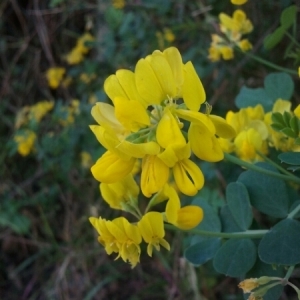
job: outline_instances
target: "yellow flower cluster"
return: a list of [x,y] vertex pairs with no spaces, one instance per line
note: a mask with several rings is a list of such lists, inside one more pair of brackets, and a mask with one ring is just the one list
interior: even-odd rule
[[[171,47],[162,52],[157,50],[137,62],[134,72],[127,70],[118,70],[115,75],[108,76],[104,84],[104,89],[114,105],[98,102],[92,109],[92,115],[99,125],[89,126],[98,140],[107,150],[91,168],[93,176],[101,182],[100,187],[104,200],[113,208],[125,210],[134,214],[142,220],[137,225],[145,242],[152,245],[158,249],[159,244],[168,249],[166,242],[160,242],[162,237],[163,220],[183,229],[189,229],[194,227],[203,219],[203,213],[201,208],[197,206],[190,206],[182,207],[177,191],[189,196],[195,195],[204,185],[204,177],[199,167],[191,158],[192,153],[199,158],[206,161],[214,162],[222,160],[224,155],[216,135],[225,138],[231,138],[235,137],[235,131],[225,120],[218,116],[210,114],[211,107],[205,102],[206,98],[205,92],[201,82],[191,62],[183,63],[181,56],[177,48]],[[139,190],[146,196],[150,198],[145,215],[141,214],[137,206]],[[159,213],[147,212],[152,206],[163,201],[167,201],[164,218],[158,217]],[[120,257],[129,261],[134,265],[138,258],[130,259],[127,254],[122,254],[123,244],[114,243],[118,245],[113,252],[118,252]],[[141,172],[139,186],[136,182],[134,174],[136,165],[141,159]],[[95,219],[91,221],[100,234],[100,242],[105,246],[112,243],[101,240],[104,230],[96,226]],[[151,242],[150,238],[150,227],[155,225],[157,240]],[[200,112],[201,105],[205,103],[206,113]],[[128,243],[133,244],[133,238],[128,236]],[[152,252],[152,246],[148,246],[148,254]],[[134,247],[134,253],[139,253],[138,248]],[[106,248],[107,253],[111,254],[111,248]],[[98,222],[109,222],[100,218]],[[148,221],[142,222],[145,217]],[[118,237],[113,235],[117,242]],[[144,235],[146,231],[149,236]]]
[[[31,106],[25,106],[17,113],[15,121],[15,129],[18,129],[24,125],[25,125],[32,121],[39,123],[46,114],[53,109],[54,102],[44,100],[46,101],[41,101]],[[14,140],[17,145],[17,149],[19,154],[26,156],[30,154],[34,148],[34,143],[36,139],[36,134],[32,130],[28,129],[20,130],[22,131],[17,131],[14,136]]]
[[17,113],[15,121],[15,128],[17,129],[26,124],[30,121],[33,120],[37,122],[40,122],[43,117],[50,111],[53,109],[54,103],[53,101],[49,101],[45,100],[46,101],[41,101],[31,106],[26,106],[24,107]]
[[252,46],[248,39],[242,39],[242,35],[249,33],[253,30],[253,26],[251,22],[247,17],[244,11],[240,9],[235,10],[232,17],[224,13],[219,14],[220,24],[220,29],[224,36],[222,36],[215,34],[212,35],[212,41],[209,50],[209,54],[208,58],[212,61],[217,61],[221,59],[228,60],[232,59],[234,56],[234,48],[237,47],[244,51],[251,50]]
[[46,77],[48,82],[48,85],[53,89],[57,89],[63,80],[64,74],[65,76],[66,69],[62,67],[51,67],[53,68],[49,68],[46,73]]
[[85,43],[94,41],[95,39],[90,33],[86,32],[78,39],[76,45],[66,56],[66,61],[71,65],[77,64],[81,62],[84,58],[84,55],[87,54],[90,49],[90,47]]
[[24,156],[28,156],[34,149],[34,144],[36,139],[36,135],[32,130],[26,129],[27,130],[22,130],[22,132],[18,132],[18,133],[14,135],[14,140],[17,145],[17,150],[20,155]]
[[[265,113],[263,107],[260,105],[244,108],[235,113],[231,111],[228,112],[226,116],[226,121],[236,130],[237,134],[234,139],[226,139],[220,138],[219,141],[222,147],[223,151],[228,153],[233,152],[242,159],[246,161],[253,162],[262,160],[262,157],[258,154],[260,153],[264,155],[268,154],[270,146],[281,151],[299,151],[300,147],[295,144],[295,139],[288,137],[282,133],[274,130],[271,126],[272,122],[272,113],[278,112],[283,113],[284,111],[291,113],[291,102],[286,100],[278,99],[273,106],[272,111]],[[294,110],[294,114],[300,119],[300,105]]]

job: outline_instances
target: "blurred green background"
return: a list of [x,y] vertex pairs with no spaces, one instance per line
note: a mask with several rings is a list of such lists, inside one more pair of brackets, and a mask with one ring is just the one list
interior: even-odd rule
[[[268,70],[261,65],[256,64],[240,53],[231,61],[212,63],[207,58],[211,36],[217,29],[219,12],[233,13],[233,6],[230,1],[206,0],[133,0],[129,1],[89,0],[1,0],[0,7],[0,166],[0,299],[187,299],[217,299],[226,300],[243,299],[237,280],[217,274],[209,263],[196,268],[182,258],[183,234],[168,233],[168,240],[172,242],[170,254],[163,250],[150,258],[143,254],[139,265],[133,270],[123,262],[107,255],[97,241],[96,233],[88,221],[88,217],[100,215],[108,219],[119,216],[119,212],[114,213],[101,198],[98,185],[88,169],[104,150],[94,137],[88,126],[95,123],[90,114],[91,106],[97,101],[109,101],[103,91],[103,83],[106,77],[121,68],[134,69],[137,60],[157,49],[162,50],[172,45],[178,47],[185,62],[191,59],[206,89],[208,102],[213,106],[214,111],[225,117],[226,110],[235,109],[234,99],[243,83],[255,87],[261,85]],[[250,1],[243,8],[253,23],[255,30],[249,36],[255,51],[281,65],[285,57],[279,54],[285,42],[270,54],[262,49],[263,37],[277,26],[281,10],[294,2],[289,0],[267,1]],[[225,183],[236,177],[236,171],[222,163],[213,165],[207,164],[202,166],[207,182],[206,187],[201,193],[217,208],[219,202],[224,200]],[[20,155],[15,135],[26,136],[28,130],[36,135],[34,146],[27,155]],[[54,106],[39,120],[32,117],[31,108],[40,101],[48,101]],[[64,68],[64,73],[55,87],[48,86],[47,71],[55,67]],[[84,43],[83,51],[77,54],[78,40],[88,32],[93,38]]]

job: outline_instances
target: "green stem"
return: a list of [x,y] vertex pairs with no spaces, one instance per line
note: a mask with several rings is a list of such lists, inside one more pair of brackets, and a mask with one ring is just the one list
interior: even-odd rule
[[298,75],[297,71],[295,70],[290,69],[279,66],[262,58],[255,55],[251,53],[247,52],[243,52],[245,55],[267,66],[277,70],[292,74],[293,75]]
[[294,216],[300,211],[300,204],[288,214],[287,218],[291,219],[295,217]]
[[[212,232],[203,230],[193,229],[192,230],[188,230],[188,233],[205,236],[210,237],[231,238],[239,239],[248,238],[253,238],[251,239],[257,238],[261,238],[269,231],[267,230],[249,230],[242,232],[234,232],[230,233],[220,232]],[[165,228],[176,231],[177,230],[179,230],[184,231],[172,225],[166,224],[165,223]]]
[[233,163],[252,170],[255,171],[268,175],[287,181],[295,182],[296,183],[300,184],[300,178],[293,176],[289,175],[285,175],[268,170],[260,167],[256,165],[242,160],[227,153],[224,153],[224,158]]
[[298,177],[292,174],[282,167],[276,163],[272,160],[265,156],[265,155],[258,151],[256,151],[259,156],[260,156],[266,161],[275,167],[280,171],[285,174],[291,177],[293,177],[297,179],[298,179]]
[[292,42],[298,47],[300,47],[300,45],[296,39],[288,32],[286,30],[285,35],[289,37]]
[[290,266],[284,278],[286,280],[288,280],[293,272],[295,267],[296,266]]

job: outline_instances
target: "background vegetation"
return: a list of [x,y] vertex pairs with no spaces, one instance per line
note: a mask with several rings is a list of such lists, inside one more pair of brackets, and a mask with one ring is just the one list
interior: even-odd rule
[[[230,1],[204,0],[191,1],[177,0],[133,0],[127,1],[83,0],[2,0],[0,4],[0,160],[1,164],[0,201],[0,299],[105,299],[243,299],[242,291],[238,289],[236,279],[217,274],[210,263],[195,268],[183,258],[182,247],[185,236],[168,232],[168,240],[172,240],[170,254],[162,250],[151,259],[143,255],[141,264],[131,271],[130,266],[107,255],[97,241],[96,234],[88,221],[89,216],[101,215],[107,218],[114,218],[114,212],[101,200],[98,184],[91,175],[89,167],[104,151],[87,126],[94,123],[89,113],[94,101],[109,101],[103,91],[103,83],[106,77],[121,68],[133,69],[137,60],[157,49],[163,49],[171,45],[178,47],[185,61],[192,60],[206,90],[208,102],[214,107],[214,111],[223,116],[229,109],[237,110],[233,102],[243,84],[253,88],[263,86],[263,80],[271,70],[238,52],[233,60],[213,63],[208,60],[208,50],[211,40],[211,34],[218,30],[218,16],[220,12],[232,13],[233,7]],[[253,44],[253,52],[278,64],[297,69],[293,61],[283,55],[286,43],[284,38],[272,52],[263,48],[263,38],[278,26],[280,13],[286,7],[294,3],[290,0],[262,1],[251,0],[243,7],[254,24],[254,31],[248,36]],[[216,164],[202,164],[206,179],[206,186],[200,193],[216,210],[224,201],[225,185],[236,179],[241,170],[224,162]],[[53,107],[39,122],[31,118],[19,128],[16,124],[17,117],[24,108],[45,100],[54,102]],[[33,150],[28,156],[20,155],[14,137],[29,129],[37,135]],[[77,44],[79,38],[88,31],[95,39],[86,43],[87,50],[78,63],[68,64],[68,56]],[[63,67],[66,71],[56,88],[50,87],[46,74],[51,67]],[[296,105],[300,103],[300,92],[297,84],[293,99]],[[292,299],[292,295],[287,287],[281,299]]]

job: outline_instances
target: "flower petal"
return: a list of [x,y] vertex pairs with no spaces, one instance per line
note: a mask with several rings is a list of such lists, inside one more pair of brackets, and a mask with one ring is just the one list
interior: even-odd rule
[[177,121],[170,111],[169,109],[166,109],[163,115],[163,116],[159,122],[157,127],[156,134],[157,141],[161,147],[166,148],[171,145],[173,145],[184,146],[186,143],[185,139],[180,129]]
[[221,148],[217,138],[213,135],[207,129],[204,125],[197,125],[192,123],[189,128],[188,135],[192,151],[196,156],[203,160],[211,162],[216,162],[221,160],[224,158],[224,154]]
[[204,89],[202,83],[195,70],[193,65],[190,61],[184,65],[184,81],[182,87],[182,95],[185,103],[188,108],[193,111],[199,111],[201,104],[205,102],[206,98],[205,90]]
[[163,90],[150,64],[146,59],[140,59],[137,64],[135,68],[135,80],[138,92],[144,100],[147,105],[159,104],[167,97]]
[[133,168],[135,163],[136,158],[132,158],[127,161],[120,159],[121,158],[112,152],[108,151],[103,154],[91,168],[91,171],[95,179],[101,182],[110,183],[116,182],[122,180],[125,176],[129,174]]

